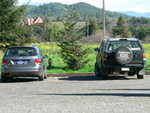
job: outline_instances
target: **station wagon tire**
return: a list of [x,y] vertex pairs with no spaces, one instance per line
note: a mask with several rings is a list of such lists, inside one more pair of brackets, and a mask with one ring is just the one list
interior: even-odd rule
[[45,69],[44,74],[44,79],[47,79],[47,69],[48,68],[44,67],[44,71]]
[[117,48],[115,52],[115,58],[118,63],[123,65],[126,64],[127,64],[131,62],[133,58],[133,53],[131,49],[129,47],[125,46],[120,46],[122,47]]
[[45,76],[43,70],[41,74],[39,77],[39,81],[43,81]]
[[47,73],[44,74],[44,79],[47,79]]
[[2,73],[1,78],[1,82],[7,82],[7,79]]

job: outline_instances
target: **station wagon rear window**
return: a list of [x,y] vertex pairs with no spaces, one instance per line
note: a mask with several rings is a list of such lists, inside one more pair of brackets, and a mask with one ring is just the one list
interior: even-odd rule
[[124,46],[126,46],[132,49],[133,50],[141,50],[142,48],[139,42],[137,41],[110,41],[109,46],[108,44],[108,49],[106,50],[112,51],[110,50],[115,50],[119,47]]
[[8,56],[33,56],[37,55],[37,54],[34,48],[28,47],[13,47],[15,48],[10,48],[7,50],[5,55]]

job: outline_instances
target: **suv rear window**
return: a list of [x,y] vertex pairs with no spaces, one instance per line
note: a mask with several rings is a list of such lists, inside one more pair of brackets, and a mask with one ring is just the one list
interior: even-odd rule
[[36,50],[34,48],[28,47],[13,47],[15,48],[10,48],[7,50],[5,55],[8,56],[33,56],[37,55]]
[[109,46],[108,44],[108,49],[106,50],[110,50],[108,51],[113,50],[114,50],[121,46],[127,46],[133,50],[141,50],[141,47],[138,41],[110,41]]

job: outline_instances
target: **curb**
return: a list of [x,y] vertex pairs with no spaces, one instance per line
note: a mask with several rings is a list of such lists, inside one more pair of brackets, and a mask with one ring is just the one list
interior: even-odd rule
[[75,76],[92,76],[96,74],[94,73],[56,73],[54,74],[49,74],[46,76],[51,77],[62,77]]
[[[51,77],[63,77],[76,76],[95,76],[95,75],[94,71],[93,73],[59,73],[49,74],[46,76]],[[150,75],[150,72],[146,72],[145,75]]]
[[150,75],[150,72],[146,72],[145,75]]

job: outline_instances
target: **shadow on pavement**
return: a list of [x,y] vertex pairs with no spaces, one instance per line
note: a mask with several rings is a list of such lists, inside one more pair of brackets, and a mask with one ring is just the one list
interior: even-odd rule
[[43,95],[50,95],[63,96],[115,96],[128,97],[150,97],[150,94],[142,93],[83,93],[79,94],[81,93],[73,94],[59,94],[55,93],[53,94],[40,94]]
[[150,89],[94,89],[97,90],[102,90],[100,91],[104,90],[107,91],[111,90],[109,91],[114,90],[121,90],[119,91],[123,90],[121,91],[127,91],[125,90],[130,91],[149,91]]
[[34,78],[16,78],[12,79],[9,79],[5,82],[1,82],[1,78],[0,80],[0,83],[18,83],[29,82],[38,81],[38,79]]
[[[63,77],[59,78],[59,80],[63,80],[76,81],[95,81],[100,80],[100,78],[95,76],[72,76],[68,77]],[[108,76],[107,80],[130,80],[124,76]],[[102,81],[102,80],[101,79],[101,81]]]

